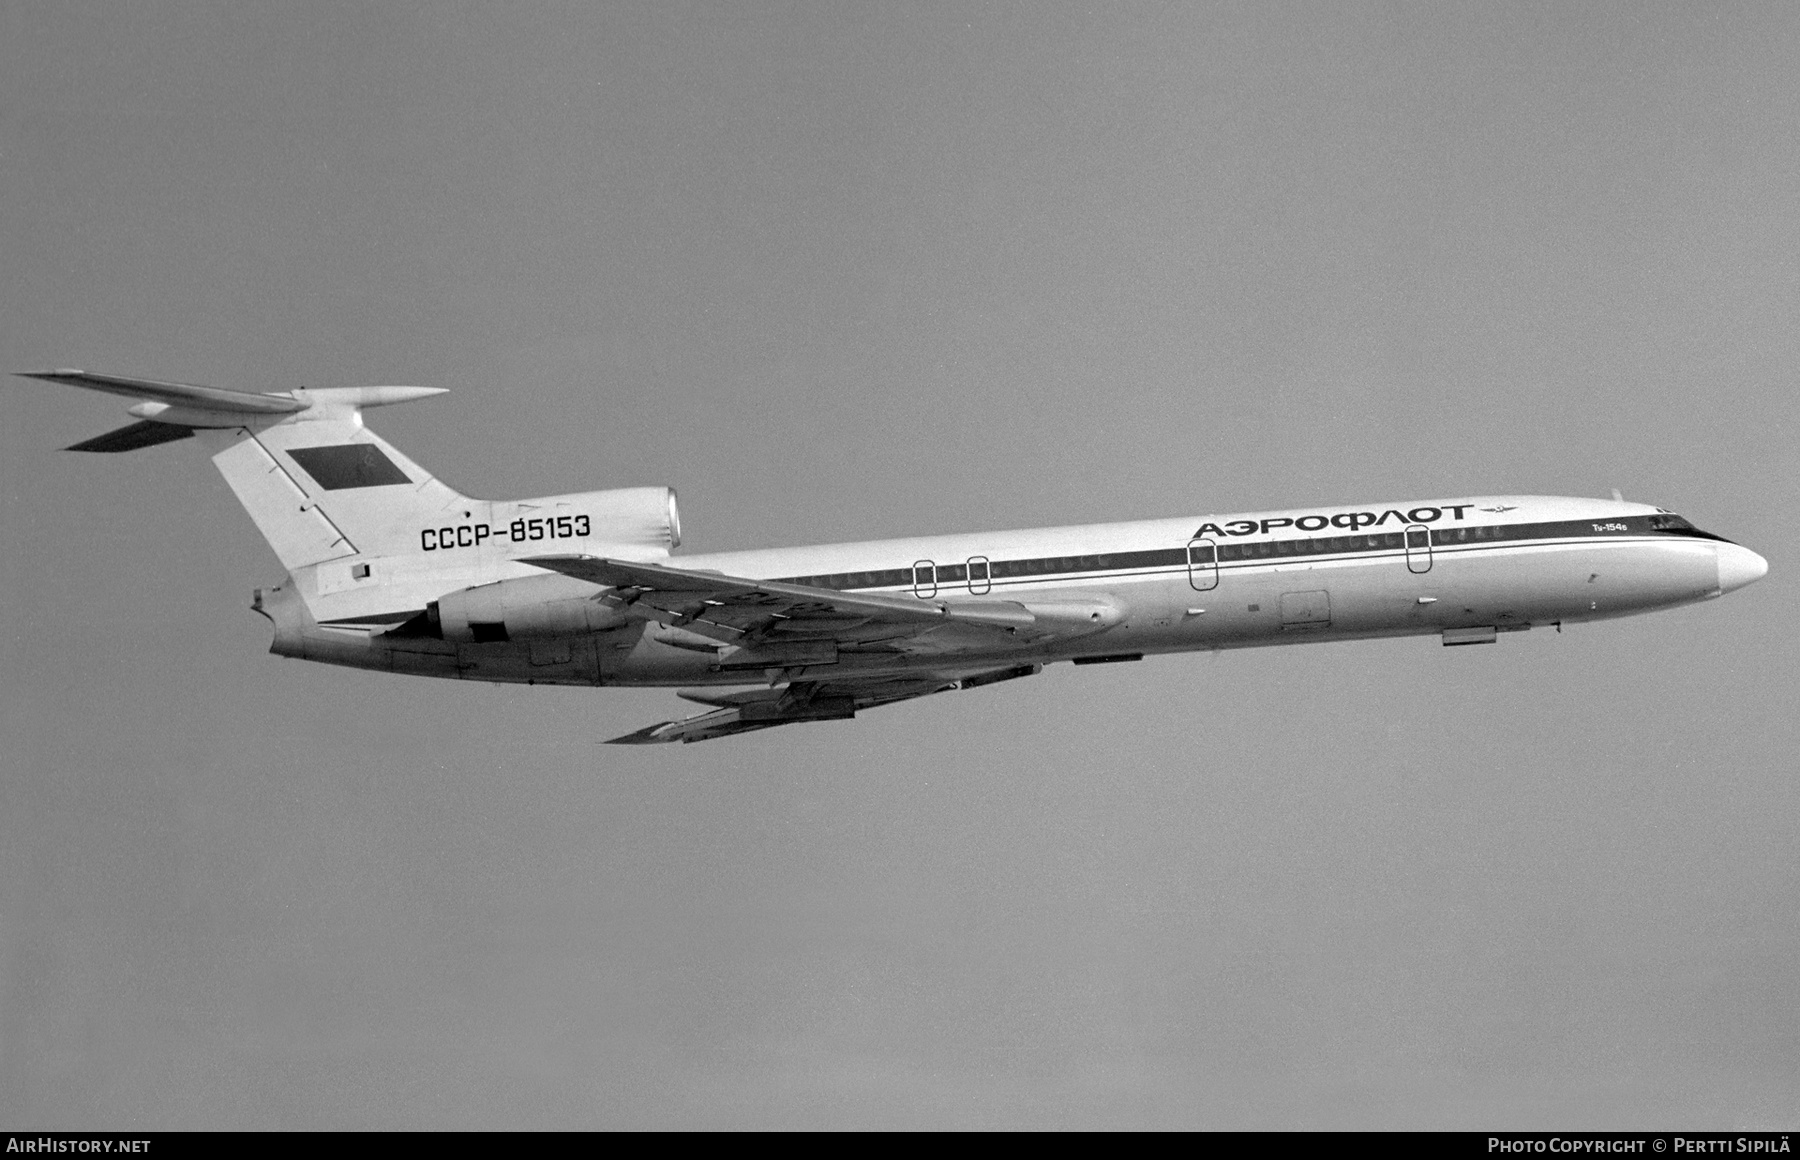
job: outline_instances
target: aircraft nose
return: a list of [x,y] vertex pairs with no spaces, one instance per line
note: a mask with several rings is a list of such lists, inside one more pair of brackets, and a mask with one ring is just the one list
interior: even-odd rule
[[1736,544],[1720,544],[1715,546],[1719,587],[1722,593],[1734,591],[1762,578],[1768,571],[1767,561],[1755,552]]

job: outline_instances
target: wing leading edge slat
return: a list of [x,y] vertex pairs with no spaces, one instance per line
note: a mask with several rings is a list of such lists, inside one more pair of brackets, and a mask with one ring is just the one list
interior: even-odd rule
[[[1003,661],[1005,653],[1029,648],[1044,637],[1100,631],[1118,621],[1119,609],[1108,602],[1050,604],[1038,611],[1007,599],[955,602],[831,589],[676,568],[667,565],[583,556],[541,556],[520,561],[609,588],[663,626],[651,639],[701,652],[719,641],[713,672],[753,669],[796,678],[784,686],[730,693],[686,689],[679,695],[715,707],[694,717],[660,723],[611,740],[612,745],[702,741],[780,724],[851,718],[857,711],[954,689],[974,687],[1038,673],[1042,664]],[[907,653],[920,670],[859,675],[853,667],[840,676],[822,676],[843,660],[885,653]]]
[[726,623],[747,619],[740,613],[751,612],[750,620],[759,621],[776,616],[847,616],[924,624],[943,622],[945,614],[939,605],[869,594],[851,594],[829,589],[690,571],[661,565],[582,556],[527,557],[523,562],[608,587],[639,590],[639,599],[654,607],[692,620]]
[[719,629],[730,642],[747,635],[755,640],[789,631],[788,624],[803,632],[826,637],[872,624],[918,631],[953,623],[1013,632],[1037,624],[1037,617],[1017,603],[1001,601],[953,603],[871,593],[847,593],[839,590],[686,570],[663,565],[585,556],[542,556],[520,561],[600,585],[631,591],[633,601],[667,614],[671,626]]

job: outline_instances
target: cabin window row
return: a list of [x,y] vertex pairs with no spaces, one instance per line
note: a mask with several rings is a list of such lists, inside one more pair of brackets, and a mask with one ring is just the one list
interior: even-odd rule
[[[979,587],[993,580],[1114,571],[1135,568],[1174,567],[1301,556],[1404,550],[1409,532],[1389,532],[1242,543],[1196,544],[1186,549],[1167,549],[987,562],[976,558],[974,584]],[[788,582],[842,590],[969,583],[970,563],[934,565],[922,560],[916,567],[798,577]],[[1593,535],[1596,529],[1589,521],[1561,521],[1554,523],[1483,525],[1431,529],[1428,536],[1432,545]],[[1631,518],[1629,524],[1605,525],[1607,531],[1652,531],[1698,534],[1680,517]],[[1412,529],[1413,548],[1424,548],[1425,529]]]
[[902,586],[920,583],[959,584],[969,581],[971,567],[975,569],[974,581],[978,586],[987,580],[1153,567],[1179,567],[1185,562],[1184,550],[1177,548],[1133,552],[989,562],[977,559],[971,563],[938,564],[922,561],[913,568],[834,574],[794,578],[792,583],[823,587],[845,589]]
[[[1404,533],[1394,532],[1300,539],[1217,545],[1218,561],[1229,561],[1305,555],[1336,554],[1363,551],[1399,549],[1405,547]],[[1193,563],[1210,563],[1212,560],[1194,559]]]
[[[976,585],[989,580],[1008,579],[1214,563],[1214,549],[1203,544],[1184,550],[1179,548],[1076,556],[976,562]],[[1218,562],[1274,557],[1402,548],[1405,540],[1400,532],[1309,539],[1221,545],[1215,550]],[[912,568],[832,574],[793,578],[790,583],[838,589],[960,584],[969,581],[969,563],[934,565],[923,560]]]

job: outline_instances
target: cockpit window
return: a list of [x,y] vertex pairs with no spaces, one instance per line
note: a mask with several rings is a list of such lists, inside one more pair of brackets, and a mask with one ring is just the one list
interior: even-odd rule
[[1676,535],[1729,543],[1733,542],[1723,537],[1699,529],[1689,521],[1673,513],[1661,512],[1646,518],[1646,526],[1650,532],[1671,535]]

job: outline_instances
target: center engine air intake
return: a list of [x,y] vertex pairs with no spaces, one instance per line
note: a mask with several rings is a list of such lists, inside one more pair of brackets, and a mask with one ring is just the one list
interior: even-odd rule
[[575,509],[592,514],[592,539],[602,545],[624,545],[658,547],[671,550],[680,545],[681,533],[677,494],[672,487],[639,487],[600,491],[536,502],[548,504],[563,499],[575,501]]

